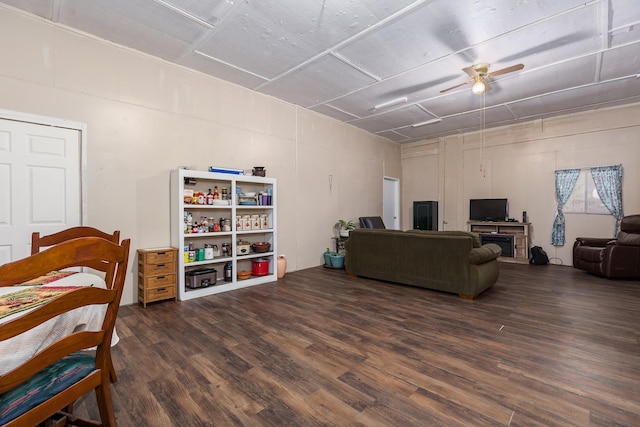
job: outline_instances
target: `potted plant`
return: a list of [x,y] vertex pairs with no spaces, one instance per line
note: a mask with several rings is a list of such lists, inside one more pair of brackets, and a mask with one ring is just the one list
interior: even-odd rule
[[349,220],[344,220],[340,219],[334,226],[334,228],[335,228],[339,231],[339,235],[342,237],[348,237],[350,231],[355,229],[356,228],[355,223]]
[[345,254],[341,253],[337,253],[333,252],[330,256],[331,267],[334,268],[339,269],[344,268],[344,264]]
[[330,267],[331,267],[331,256],[336,253],[334,252],[333,252],[328,248],[326,248],[326,250],[323,255],[324,257],[325,266]]

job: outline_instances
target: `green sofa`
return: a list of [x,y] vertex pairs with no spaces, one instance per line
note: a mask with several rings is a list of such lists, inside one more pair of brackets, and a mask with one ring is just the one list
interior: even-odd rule
[[357,229],[351,231],[345,246],[346,250],[345,267],[348,274],[421,287],[458,294],[462,297],[471,299],[490,287],[496,282],[499,274],[497,258],[501,255],[501,248],[494,243],[481,245],[477,234],[463,231],[433,231],[411,230],[406,231],[373,229]]

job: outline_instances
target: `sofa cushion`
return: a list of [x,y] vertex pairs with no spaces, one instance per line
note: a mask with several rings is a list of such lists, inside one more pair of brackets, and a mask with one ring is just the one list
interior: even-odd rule
[[442,236],[470,236],[473,240],[473,248],[480,248],[482,245],[478,234],[476,233],[466,231],[458,230],[437,231],[433,230],[407,230],[406,233],[431,234],[438,234]]
[[95,370],[95,358],[91,354],[79,352],[69,355],[37,373],[27,381],[12,389],[0,395],[0,424],[4,424],[16,418],[77,382]]
[[620,231],[615,242],[617,245],[630,246],[640,246],[640,234],[634,233],[629,233],[624,231]]
[[640,233],[640,215],[631,215],[629,216],[625,216],[621,221],[620,230],[629,233]]

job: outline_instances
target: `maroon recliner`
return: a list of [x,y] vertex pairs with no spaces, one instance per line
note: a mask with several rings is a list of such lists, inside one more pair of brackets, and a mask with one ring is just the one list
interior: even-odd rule
[[633,215],[622,218],[617,239],[593,238],[577,238],[573,247],[573,266],[599,276],[611,278],[640,278],[640,215]]

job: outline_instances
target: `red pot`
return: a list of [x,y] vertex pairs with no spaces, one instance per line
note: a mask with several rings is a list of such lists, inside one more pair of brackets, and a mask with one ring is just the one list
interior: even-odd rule
[[256,259],[252,260],[252,275],[257,276],[265,276],[269,274],[269,259],[265,259],[259,258],[261,259]]

